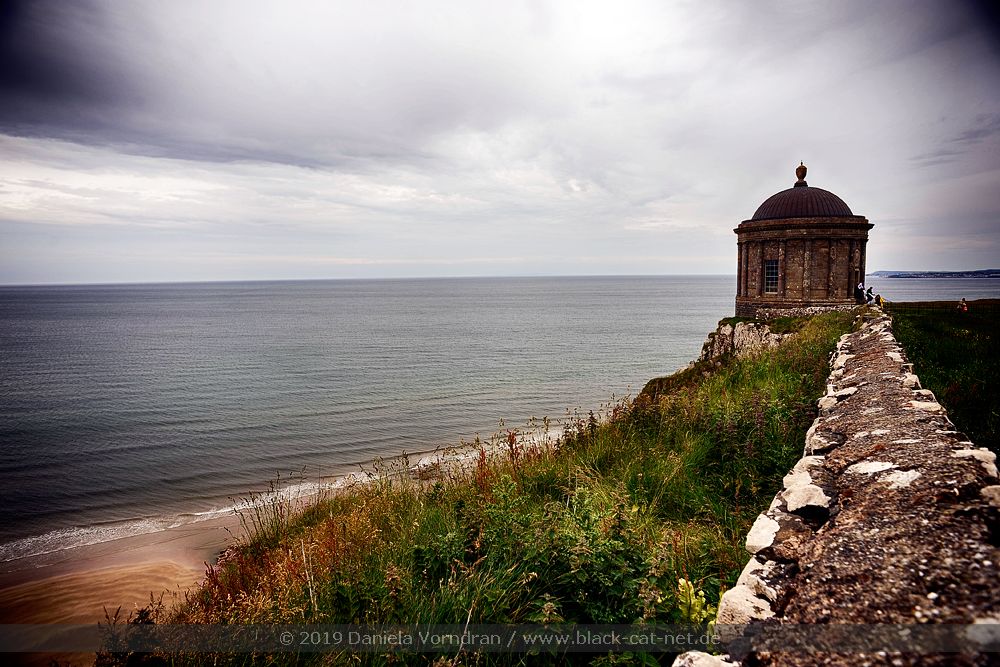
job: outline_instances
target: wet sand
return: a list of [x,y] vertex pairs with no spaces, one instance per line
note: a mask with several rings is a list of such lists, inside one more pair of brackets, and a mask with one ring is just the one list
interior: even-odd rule
[[[149,604],[151,595],[168,606],[183,602],[185,592],[202,580],[208,563],[213,563],[240,531],[238,518],[234,515],[185,525],[162,531],[65,550],[43,556],[0,564],[0,624],[31,624],[53,626],[47,637],[60,637],[68,625],[94,625],[106,622],[106,613],[113,616],[119,608],[121,620]],[[392,474],[408,475],[420,480],[433,479],[447,469],[461,470],[472,462],[476,451],[465,447],[418,453],[416,463],[409,465],[407,456],[389,461],[403,466],[393,469]],[[33,653],[16,655],[15,664],[48,666],[54,658],[62,665],[91,665],[95,659],[92,651],[85,653]],[[356,473],[331,479],[335,488],[368,482],[366,476]],[[308,506],[328,490],[316,494],[307,494],[295,500],[299,508]],[[550,441],[551,435],[536,435],[533,444]],[[5,660],[16,654],[3,654]]]
[[0,622],[7,624],[88,624],[105,621],[105,609],[112,614],[121,606],[122,618],[149,603],[151,593],[158,597],[162,591],[164,604],[183,598],[183,592],[201,580],[205,569],[181,563],[164,560],[61,574],[19,584],[0,590]]
[[[113,615],[120,606],[122,620],[149,603],[151,594],[169,606],[183,601],[185,592],[202,580],[206,567],[232,539],[230,531],[234,530],[236,519],[227,517],[153,533],[68,550],[23,562],[6,563],[7,571],[0,573],[0,624],[53,624],[52,637],[58,636],[64,625],[95,625],[106,621],[105,610]],[[15,664],[48,665],[54,658],[62,664],[84,665],[93,663],[94,653],[38,653],[16,655]]]

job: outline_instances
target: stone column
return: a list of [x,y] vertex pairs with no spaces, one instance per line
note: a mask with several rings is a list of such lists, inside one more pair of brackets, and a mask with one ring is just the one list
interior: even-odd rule
[[778,294],[780,298],[784,299],[785,295],[785,266],[786,244],[786,240],[781,240],[779,244],[778,263]]
[[742,296],[747,296],[748,290],[747,286],[748,282],[749,257],[750,251],[750,247],[749,242],[743,242],[742,273],[741,281],[742,279],[741,292]]
[[857,259],[856,255],[857,249],[857,241],[851,238],[848,243],[849,249],[848,260],[847,283],[847,295],[853,295],[853,288],[856,283],[854,279],[857,268]]
[[812,255],[813,240],[808,238],[803,241],[803,265],[802,286],[801,295],[803,300],[809,300],[811,297],[811,277]]
[[835,297],[835,286],[834,275],[836,263],[836,243],[834,239],[830,238],[828,241],[829,248],[828,261],[827,287],[826,294],[827,299],[831,299]]
[[751,273],[753,262],[753,255],[755,244],[749,241],[745,245],[745,261],[744,274],[743,278],[744,282],[744,296],[749,297],[752,284]]
[[742,296],[742,284],[744,269],[744,245],[742,242],[738,242],[738,261],[737,284],[737,288],[736,293],[737,297]]
[[764,258],[765,254],[764,250],[765,242],[760,240],[756,245],[757,249],[756,256],[756,268],[755,273],[757,277],[756,294],[758,298],[763,296],[764,282]]
[[860,242],[860,276],[859,281],[866,282],[865,271],[866,273],[866,245],[867,239],[862,239]]

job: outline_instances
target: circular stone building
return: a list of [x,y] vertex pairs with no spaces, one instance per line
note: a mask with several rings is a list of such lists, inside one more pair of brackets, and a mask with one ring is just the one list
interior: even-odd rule
[[777,193],[765,200],[750,219],[742,222],[734,231],[738,237],[738,259],[736,316],[763,319],[786,315],[798,315],[854,306],[854,287],[864,280],[866,248],[869,230],[874,226],[863,216],[854,215],[845,202],[832,192],[807,185],[805,165],[801,164],[795,171],[797,180],[792,188]]

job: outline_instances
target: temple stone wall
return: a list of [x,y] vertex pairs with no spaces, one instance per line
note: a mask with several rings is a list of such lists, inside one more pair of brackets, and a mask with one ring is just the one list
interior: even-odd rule
[[[746,221],[735,230],[738,235],[738,265],[736,315],[742,317],[756,317],[759,309],[800,308],[814,306],[849,306],[854,304],[853,287],[863,280],[866,245],[870,224],[860,216],[846,218],[819,218],[766,221]],[[778,281],[775,291],[767,292],[764,278],[765,264],[770,259],[778,262]]]

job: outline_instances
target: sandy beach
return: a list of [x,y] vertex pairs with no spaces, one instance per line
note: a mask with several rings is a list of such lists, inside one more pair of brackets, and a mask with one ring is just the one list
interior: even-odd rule
[[[183,602],[185,593],[203,579],[207,564],[213,563],[241,530],[239,518],[235,514],[150,533],[62,550],[47,555],[6,562],[0,574],[0,624],[51,626],[51,632],[40,632],[46,639],[59,637],[72,625],[97,625],[120,609],[119,617],[122,621],[151,602],[151,595],[169,607]],[[448,471],[458,475],[478,457],[478,450],[465,446],[426,451],[385,460],[386,474],[410,476],[423,481],[434,479]],[[57,653],[40,652],[16,655],[15,664],[48,666],[53,659],[64,665],[91,665],[94,658],[93,652]],[[298,510],[315,502],[320,495],[347,486],[367,483],[369,476],[353,473],[320,481],[322,490],[298,496],[291,501]],[[523,444],[536,447],[551,445],[562,431],[557,420],[550,425],[551,431],[540,424],[522,434]],[[493,456],[505,456],[504,444],[499,442],[484,443]]]
[[[184,592],[202,580],[206,567],[232,539],[231,532],[236,524],[235,517],[227,517],[162,531],[63,551],[40,558],[6,563],[8,569],[0,574],[0,623],[53,625],[51,636],[57,637],[63,626],[97,624],[105,621],[105,609],[112,615],[120,606],[122,619],[150,602],[151,594],[170,606],[184,600]],[[17,655],[16,664],[47,665],[55,658],[62,664],[87,665],[93,663],[94,653],[37,653]]]

